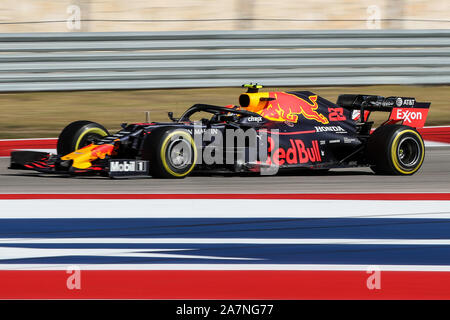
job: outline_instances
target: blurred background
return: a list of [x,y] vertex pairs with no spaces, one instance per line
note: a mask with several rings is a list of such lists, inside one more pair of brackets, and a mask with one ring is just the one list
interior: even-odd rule
[[[449,25],[450,2],[446,0],[324,0],[310,1],[286,0],[281,2],[265,0],[154,0],[150,1],[144,0],[2,0],[0,4],[0,19],[2,23],[2,32],[62,32],[78,30],[95,32],[116,31],[175,31],[198,30],[287,30],[348,29],[447,29]],[[82,20],[80,24],[71,26],[65,22],[71,20]]]
[[332,101],[341,93],[356,93],[409,96],[432,103],[427,125],[449,124],[450,74],[450,0],[324,0],[308,1],[286,0],[281,2],[262,0],[152,0],[1,0],[0,8],[0,138],[56,137],[61,128],[71,121],[83,119],[98,121],[113,129],[123,122],[143,121],[145,111],[151,111],[152,120],[164,120],[168,110],[179,114],[194,103],[236,104],[243,83],[256,82],[263,84],[269,90],[310,90]]

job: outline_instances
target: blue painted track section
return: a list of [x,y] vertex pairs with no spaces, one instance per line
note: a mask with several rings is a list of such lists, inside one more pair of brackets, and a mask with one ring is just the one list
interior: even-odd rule
[[[66,256],[40,257],[20,259],[7,259],[0,257],[0,264],[158,264],[188,264],[192,263],[223,264],[342,264],[397,265],[450,265],[450,245],[408,245],[364,244],[358,243],[358,239],[418,239],[423,240],[450,239],[450,219],[338,218],[279,219],[269,218],[172,218],[168,219],[156,218],[111,218],[109,219],[0,219],[0,238],[11,240],[22,238],[21,243],[0,243],[0,248],[43,249],[79,249],[80,254]],[[224,243],[204,244],[182,243],[183,238],[247,239],[251,238],[274,239],[356,239],[349,244],[246,244],[242,243],[228,244]],[[125,238],[150,239],[179,238],[181,243],[160,243],[156,244],[136,243],[111,243],[105,244],[93,242],[80,244],[48,243],[35,244],[26,242],[26,238],[33,239],[88,238]],[[119,249],[132,250],[141,253],[166,253],[174,257],[158,257],[144,256],[136,257],[83,255],[83,249]],[[194,257],[175,256],[177,255],[189,255]],[[176,249],[171,252],[164,249]]]
[[93,237],[180,238],[287,238],[341,238],[380,239],[450,239],[450,219],[416,219],[374,218],[312,218],[304,219],[242,218],[150,218],[82,219],[72,219],[0,219],[0,238],[35,238],[39,237],[52,238]]

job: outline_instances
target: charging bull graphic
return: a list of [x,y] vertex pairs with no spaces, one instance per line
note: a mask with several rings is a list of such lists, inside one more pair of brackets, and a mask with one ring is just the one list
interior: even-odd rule
[[259,114],[267,119],[274,121],[287,121],[297,123],[299,119],[299,115],[303,115],[307,119],[314,120],[323,124],[328,124],[329,120],[322,114],[318,113],[317,95],[312,95],[308,97],[309,101],[303,99],[293,94],[282,92],[266,92],[262,93],[250,93],[250,95],[257,95],[257,100],[250,96],[248,109]]
[[86,169],[91,167],[93,160],[99,159],[103,159],[107,156],[113,155],[114,149],[114,145],[110,144],[105,144],[99,145],[91,144],[85,147],[60,158],[64,161],[69,160],[73,160],[72,167],[79,169]]

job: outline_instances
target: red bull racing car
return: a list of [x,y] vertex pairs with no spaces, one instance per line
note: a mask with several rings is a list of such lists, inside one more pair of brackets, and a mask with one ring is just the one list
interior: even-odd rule
[[[12,151],[10,168],[35,170],[44,173],[71,174],[97,174],[113,177],[146,175],[164,178],[183,178],[195,171],[244,172],[256,172],[271,174],[287,169],[326,170],[334,168],[369,167],[377,174],[398,175],[411,175],[418,171],[424,160],[425,149],[423,140],[416,129],[424,126],[430,103],[417,101],[410,97],[384,97],[372,95],[341,94],[335,104],[309,91],[277,92],[260,92],[261,85],[245,85],[247,91],[239,96],[239,105],[218,106],[203,104],[194,105],[178,118],[168,113],[170,122],[157,122],[122,124],[122,129],[112,135],[100,124],[89,121],[76,121],[64,128],[58,138],[57,154],[21,151]],[[385,112],[390,116],[377,130],[372,130],[373,122],[368,120],[373,111]]]

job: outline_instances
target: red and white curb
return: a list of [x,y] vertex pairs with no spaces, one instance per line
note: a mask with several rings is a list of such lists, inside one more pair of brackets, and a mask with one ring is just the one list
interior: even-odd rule
[[55,138],[41,138],[39,139],[6,139],[0,140],[0,157],[9,157],[11,151],[16,150],[43,151],[42,152],[56,153],[56,149],[57,139]]

